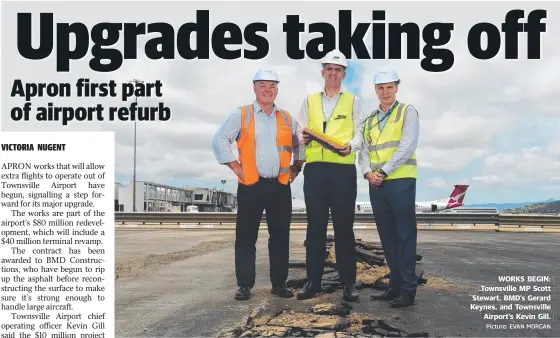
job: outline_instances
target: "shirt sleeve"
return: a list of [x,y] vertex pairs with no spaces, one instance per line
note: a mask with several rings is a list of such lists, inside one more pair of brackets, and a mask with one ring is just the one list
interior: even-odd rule
[[219,128],[213,138],[212,145],[214,154],[217,160],[220,164],[224,164],[238,160],[232,151],[231,146],[238,136],[241,129],[241,108],[238,108],[231,112],[229,116]]
[[400,141],[397,149],[390,160],[383,166],[382,170],[389,176],[393,171],[397,169],[412,157],[417,148],[419,133],[419,116],[417,110],[413,107],[409,105],[406,110],[403,119],[403,135]]
[[299,158],[297,159],[304,161],[306,160],[306,146],[303,140],[303,135],[302,133],[304,128],[308,127],[309,123],[308,101],[307,96],[303,101],[299,114],[297,118],[299,126],[298,137],[300,141],[300,145]]
[[370,153],[367,145],[364,139],[362,142],[360,149],[358,151],[358,164],[360,168],[363,175],[371,171],[370,164],[370,159],[369,157]]
[[363,141],[363,123],[366,118],[361,100],[358,96],[355,96],[353,110],[354,135],[354,136],[350,142],[351,150],[352,153],[359,151],[362,147]]
[[293,160],[305,160],[305,145],[303,140],[302,133],[303,128],[299,122],[296,118],[292,117],[292,122],[293,144],[292,149],[293,147]]

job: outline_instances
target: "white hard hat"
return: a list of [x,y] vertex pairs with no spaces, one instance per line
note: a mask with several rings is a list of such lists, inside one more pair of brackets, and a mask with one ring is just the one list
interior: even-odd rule
[[278,77],[275,71],[266,69],[259,68],[256,73],[253,79],[253,81],[260,81],[258,80],[267,81],[274,81],[278,83],[280,82]]
[[326,54],[322,61],[321,60],[322,64],[335,64],[347,67],[347,61],[345,55],[338,50],[335,49]]
[[376,84],[388,83],[392,82],[396,82],[400,81],[400,79],[396,71],[392,70],[382,70],[384,71],[379,71],[375,74],[373,83]]

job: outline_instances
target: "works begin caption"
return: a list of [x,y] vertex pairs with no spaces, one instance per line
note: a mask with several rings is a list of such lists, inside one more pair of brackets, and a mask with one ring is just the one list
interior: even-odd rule
[[553,278],[549,276],[498,276],[498,283],[506,283],[495,285],[481,285],[476,295],[471,295],[470,311],[482,312],[486,329],[493,330],[521,330],[552,329],[549,321],[553,320],[553,303],[552,290]]

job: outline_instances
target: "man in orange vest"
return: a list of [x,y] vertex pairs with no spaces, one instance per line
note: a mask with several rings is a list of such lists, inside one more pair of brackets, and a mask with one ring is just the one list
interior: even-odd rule
[[[235,266],[238,289],[234,297],[239,300],[245,300],[251,298],[251,290],[255,283],[255,248],[261,219],[265,210],[269,235],[270,278],[272,283],[271,293],[284,298],[293,297],[293,291],[286,286],[289,269],[289,249],[292,206],[291,184],[302,168],[305,145],[301,136],[301,128],[290,113],[277,107],[274,103],[278,93],[279,78],[274,71],[259,69],[253,79],[253,86],[256,100],[251,104],[235,109],[215,134],[213,141],[213,151],[218,162],[228,166],[238,178],[238,188],[237,192],[238,208],[236,224],[235,259]],[[239,153],[238,161],[231,150],[231,144],[236,141]]]

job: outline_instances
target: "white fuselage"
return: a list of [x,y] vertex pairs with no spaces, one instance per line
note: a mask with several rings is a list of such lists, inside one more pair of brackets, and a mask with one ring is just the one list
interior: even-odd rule
[[[420,213],[429,212],[435,212],[449,209],[447,201],[439,200],[434,201],[424,202],[418,202],[415,204],[416,208],[416,212],[422,212]],[[362,212],[371,213],[372,211],[371,202],[357,202],[356,205],[356,212]],[[452,206],[455,207],[457,206]]]
[[417,202],[416,205],[416,211],[419,212],[435,212],[444,210],[449,209],[448,206],[448,202],[446,201],[433,201],[431,202]]

